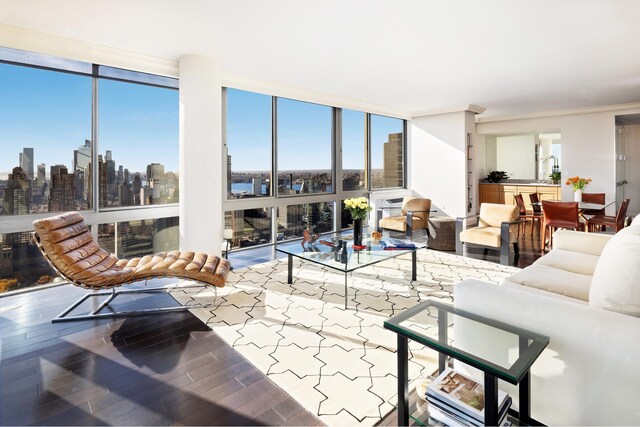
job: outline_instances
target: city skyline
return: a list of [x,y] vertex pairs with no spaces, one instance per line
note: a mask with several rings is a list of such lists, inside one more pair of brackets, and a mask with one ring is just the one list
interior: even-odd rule
[[[71,169],[73,162],[73,151],[85,140],[91,140],[91,77],[0,63],[0,148],[4,153],[16,150],[16,156],[0,156],[0,179],[6,179],[18,161],[17,151],[26,147],[35,148],[34,165],[44,163],[48,165],[63,164]],[[143,172],[148,164],[149,151],[153,149],[154,161],[165,164],[167,170],[178,172],[178,91],[130,83],[99,79],[99,152],[110,150],[121,159],[121,164],[128,163],[130,171]]]

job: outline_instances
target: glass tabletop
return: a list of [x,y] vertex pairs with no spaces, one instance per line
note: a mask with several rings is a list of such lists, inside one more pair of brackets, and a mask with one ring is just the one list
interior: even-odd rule
[[451,305],[430,299],[384,322],[384,327],[410,339],[434,349],[445,355],[452,357],[513,384],[518,384],[541,353],[548,344],[549,338],[541,335],[457,309]]
[[[379,239],[375,239],[365,228],[362,242],[365,249],[357,250],[353,248],[352,232],[332,233],[324,234],[313,244],[302,245],[300,241],[276,244],[277,251],[326,266],[333,269],[348,272],[392,258],[402,255],[411,253],[426,247],[424,243],[412,242],[415,247],[411,249],[384,249],[383,242],[390,243],[407,242],[403,240],[391,239],[385,234]],[[347,264],[335,260],[336,248],[338,240],[344,240],[347,244]]]

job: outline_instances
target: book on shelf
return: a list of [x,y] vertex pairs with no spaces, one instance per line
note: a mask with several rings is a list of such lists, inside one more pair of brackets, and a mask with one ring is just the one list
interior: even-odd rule
[[[429,415],[429,418],[439,422],[450,427],[455,426],[482,425],[480,424],[472,424],[468,421],[459,417],[455,415],[442,410],[436,406],[430,404],[428,411]],[[513,424],[507,418],[505,412],[505,417],[500,419],[499,425],[502,427],[509,427]]]
[[[484,425],[484,406],[485,402],[484,389],[482,384],[450,368],[448,368],[427,386],[426,396],[429,402],[440,409],[453,413],[459,418],[466,419],[470,425]],[[502,421],[506,416],[507,411],[511,404],[511,399],[505,392],[498,390],[498,410],[499,420]]]
[[391,250],[396,249],[400,250],[415,249],[416,247],[415,243],[408,240],[403,240],[388,238],[390,239],[385,239],[380,241],[380,245],[386,250]]
[[[454,420],[456,425],[477,426],[484,426],[484,420],[479,420],[469,416],[457,409],[444,402],[443,402],[432,396],[428,396],[427,400],[429,404],[429,413],[433,418],[446,424],[449,424],[447,422],[439,417],[447,416],[449,421]],[[512,401],[509,395],[499,408],[498,418],[500,426],[506,420],[509,408],[510,408]],[[432,409],[437,410],[432,414]]]

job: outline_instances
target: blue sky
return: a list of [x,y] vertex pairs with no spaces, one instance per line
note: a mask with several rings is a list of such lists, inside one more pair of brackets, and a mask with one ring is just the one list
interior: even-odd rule
[[[60,163],[72,168],[73,151],[91,137],[91,77],[5,64],[0,65],[0,172],[7,173],[18,164],[18,154],[24,146],[34,148],[34,166],[45,162],[48,175],[50,166]],[[99,153],[104,155],[106,150],[112,151],[116,165],[122,165],[132,172],[145,171],[148,163],[156,162],[164,164],[166,171],[178,171],[178,91],[107,80],[99,80]],[[331,165],[331,107],[280,98],[278,106],[278,163],[280,169],[329,169]],[[271,169],[271,96],[230,89],[228,99],[227,138],[234,171]],[[343,110],[343,163],[345,169],[361,169],[364,165],[364,114],[356,111]],[[372,115],[373,168],[382,168],[382,145],[390,133],[402,131],[402,120]]]
[[[327,169],[331,167],[331,108],[327,106],[279,98],[278,103],[278,166],[280,170],[293,169],[298,170]],[[232,171],[271,170],[271,96],[233,89],[229,89],[227,99],[227,141],[229,153],[232,157]],[[343,110],[343,169],[362,169],[364,165],[364,113],[350,110]],[[403,132],[403,121],[398,119],[374,115],[372,119],[372,160],[374,168],[382,168],[382,144],[387,141],[389,133]]]
[[[25,147],[34,147],[34,165],[46,163],[48,175],[51,164],[64,164],[72,168],[73,151],[91,137],[91,81],[89,77],[49,71],[26,67],[0,64],[0,154],[0,172],[8,172],[18,164],[18,153]],[[107,149],[112,150],[116,165],[122,165],[132,171],[145,171],[147,164],[154,162],[164,163],[166,171],[178,171],[178,91],[106,80],[100,80],[99,86],[100,138],[99,154],[104,154]]]

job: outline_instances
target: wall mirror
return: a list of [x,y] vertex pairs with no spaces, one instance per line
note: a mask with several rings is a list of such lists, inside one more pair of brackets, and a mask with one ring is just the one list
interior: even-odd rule
[[552,173],[556,172],[559,174],[562,165],[561,158],[561,135],[560,130],[555,131],[537,132],[514,134],[486,135],[486,172],[497,170],[507,172],[510,179],[520,179],[542,181],[552,180]]

